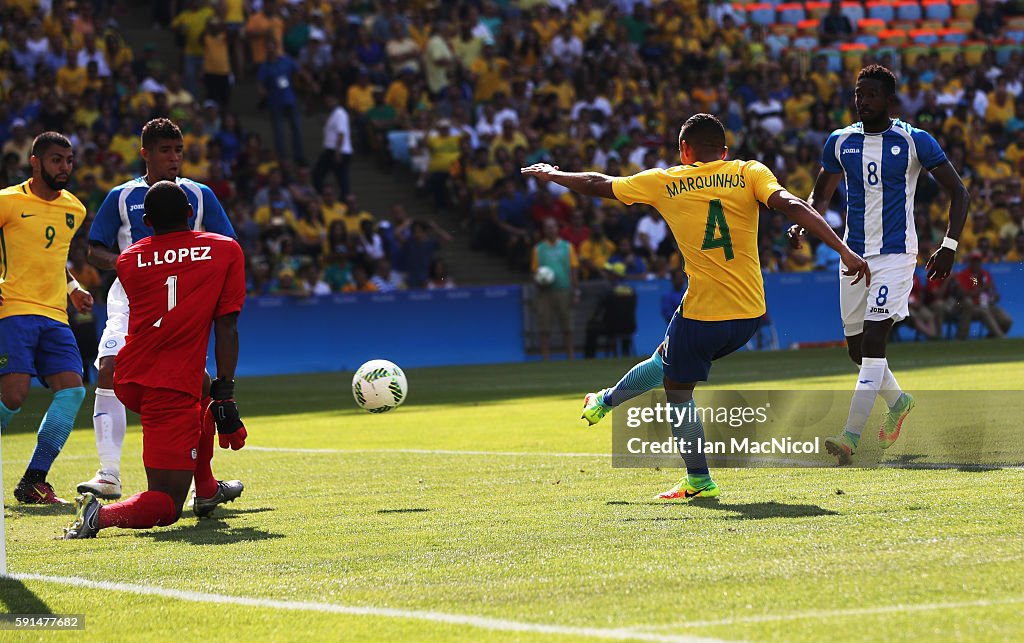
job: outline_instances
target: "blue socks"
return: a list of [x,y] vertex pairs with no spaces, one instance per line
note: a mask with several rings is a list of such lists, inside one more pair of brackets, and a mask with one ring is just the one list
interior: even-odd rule
[[698,450],[697,439],[703,441],[705,437],[703,426],[694,401],[692,399],[685,403],[672,403],[674,420],[672,427],[672,434],[677,441],[681,439],[685,441],[685,446],[692,452],[681,454],[685,462],[690,483],[710,480],[709,471],[706,458],[702,450]]
[[615,386],[605,392],[604,402],[607,406],[615,407],[631,399],[663,385],[664,365],[660,352],[656,351],[651,357],[644,361],[637,364],[628,372],[622,378]]
[[20,409],[16,410],[12,410],[5,406],[1,400],[0,402],[0,431],[5,431],[14,415],[20,412]]
[[37,442],[35,450],[28,466],[29,470],[48,472],[69,436],[79,409],[85,397],[85,387],[77,387],[62,390],[55,393],[52,401],[41,423],[37,436]]

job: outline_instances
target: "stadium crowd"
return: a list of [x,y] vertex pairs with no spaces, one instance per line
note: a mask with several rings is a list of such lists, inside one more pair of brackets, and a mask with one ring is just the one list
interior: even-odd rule
[[[92,213],[110,188],[139,173],[138,133],[148,118],[169,115],[186,132],[182,175],[209,184],[229,212],[247,255],[250,292],[299,295],[453,285],[435,250],[450,237],[430,220],[411,220],[401,203],[385,214],[367,212],[348,182],[352,154],[407,166],[421,194],[437,208],[456,213],[476,249],[499,255],[526,271],[544,219],[554,218],[579,257],[582,279],[597,278],[608,263],[625,265],[627,278],[664,277],[681,262],[665,223],[649,208],[576,198],[552,184],[543,189],[519,176],[519,168],[537,161],[619,175],[678,163],[677,126],[695,111],[719,114],[729,132],[730,156],[762,160],[799,197],[810,194],[823,142],[831,131],[857,120],[850,108],[854,74],[864,63],[879,62],[899,72],[903,119],[933,132],[972,192],[971,219],[961,241],[962,256],[977,252],[983,262],[1024,260],[1020,175],[1024,159],[1024,75],[1018,38],[1024,33],[1014,3],[953,3],[945,20],[888,21],[882,33],[859,2],[810,3],[795,24],[772,6],[691,0],[350,1],[200,0],[154,4],[154,19],[177,35],[181,59],[163,60],[150,45],[133,52],[117,32],[118,1],[7,1],[2,16],[5,43],[0,54],[0,172],[8,185],[27,176],[27,148],[36,132],[51,128],[70,133],[79,153],[73,188]],[[783,215],[764,210],[759,229],[763,271],[835,270],[839,260],[824,245],[790,249]],[[924,258],[943,237],[948,198],[924,173],[916,218]],[[231,102],[233,86],[247,80],[261,86],[261,111],[245,113],[246,119],[269,118],[274,126],[271,145],[246,128]],[[962,34],[967,43],[900,44],[892,31],[906,35],[929,30]],[[302,145],[301,127],[314,127],[313,115],[323,124],[324,146],[311,164]],[[842,189],[826,218],[840,230]],[[754,7],[772,9],[769,21],[755,15]]]

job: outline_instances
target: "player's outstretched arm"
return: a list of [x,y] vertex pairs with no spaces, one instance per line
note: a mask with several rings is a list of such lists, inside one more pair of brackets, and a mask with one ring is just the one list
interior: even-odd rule
[[90,241],[87,254],[87,261],[96,268],[102,270],[115,270],[119,253],[113,251],[98,242]]
[[236,450],[243,448],[247,437],[247,432],[241,420],[234,396],[234,378],[239,349],[237,326],[238,313],[232,313],[214,319],[215,355],[218,376],[211,384],[210,394],[213,400],[210,407],[217,429],[221,448]]
[[951,272],[955,259],[955,249],[960,237],[967,218],[970,196],[960,177],[953,166],[948,161],[931,170],[933,176],[950,196],[951,200],[949,214],[949,221],[942,247],[935,251],[926,264],[927,278],[941,280],[947,278]]
[[863,278],[870,285],[870,271],[866,261],[851,250],[836,234],[820,214],[811,207],[808,203],[785,190],[778,190],[768,200],[766,204],[769,208],[783,213],[799,226],[816,236],[840,254],[841,260],[846,267],[844,274],[849,276],[858,275],[852,283],[856,284]]
[[[823,217],[842,178],[842,173],[831,173],[822,168],[817,175],[812,192],[808,199],[810,206]],[[805,231],[802,227],[795,225],[788,232],[789,241],[791,246],[798,249],[802,247],[801,237],[804,235]]]
[[544,163],[539,163],[521,169],[521,176],[532,176],[541,181],[551,181],[584,195],[609,199],[615,199],[612,184],[613,178],[597,172],[562,172],[558,166],[554,166]]

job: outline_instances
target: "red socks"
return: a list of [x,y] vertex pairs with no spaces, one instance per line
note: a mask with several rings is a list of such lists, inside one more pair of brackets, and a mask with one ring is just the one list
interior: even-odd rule
[[173,500],[168,494],[157,491],[147,491],[135,495],[123,501],[107,505],[100,508],[98,519],[98,528],[118,527],[122,528],[145,529],[157,526],[167,526],[177,521],[178,513]]
[[202,432],[198,449],[194,478],[197,497],[209,498],[215,495],[217,491],[217,482],[212,472],[212,461],[216,431],[215,424],[209,409],[212,399],[204,398],[201,403],[203,415]]

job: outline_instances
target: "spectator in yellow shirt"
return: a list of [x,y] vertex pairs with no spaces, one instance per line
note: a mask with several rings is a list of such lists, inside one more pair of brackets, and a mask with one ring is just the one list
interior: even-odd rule
[[200,0],[189,0],[187,8],[175,17],[170,26],[184,38],[184,86],[192,95],[198,95],[199,90],[198,77],[203,64],[204,52],[203,35],[209,22],[214,18],[215,13],[212,7],[206,5]]
[[347,212],[347,206],[342,202],[337,199],[337,190],[333,184],[325,184],[322,189],[321,194],[320,212],[325,226],[329,229],[335,221],[343,221]]
[[988,95],[988,104],[985,116],[985,121],[992,125],[1004,125],[1015,115],[1015,106],[1013,98],[1007,91],[1006,79],[1002,78],[997,81],[996,89]]
[[587,279],[601,275],[600,271],[607,262],[609,258],[615,251],[615,245],[605,234],[602,224],[594,224],[591,228],[590,236],[579,245],[579,258],[582,278]]

